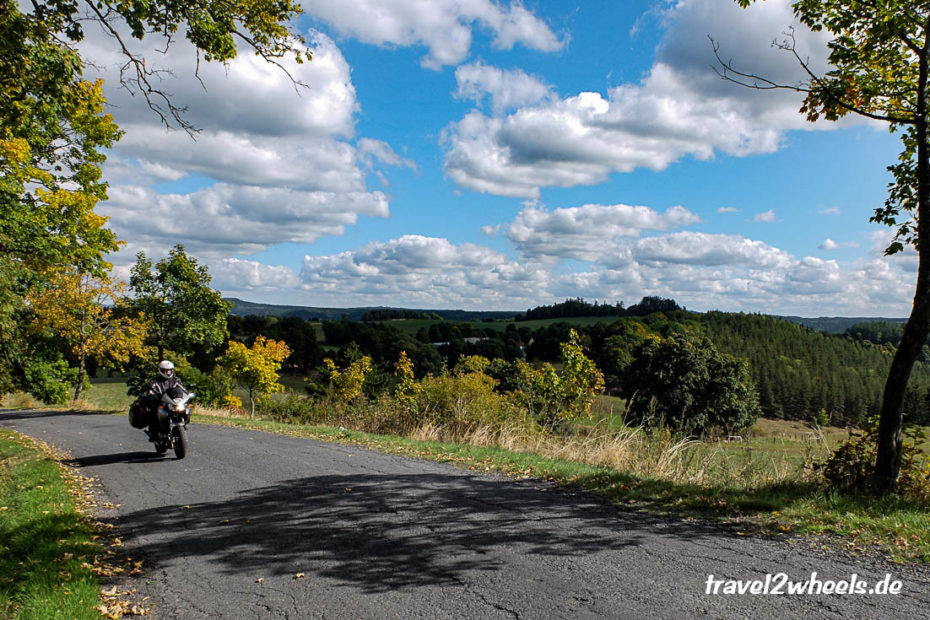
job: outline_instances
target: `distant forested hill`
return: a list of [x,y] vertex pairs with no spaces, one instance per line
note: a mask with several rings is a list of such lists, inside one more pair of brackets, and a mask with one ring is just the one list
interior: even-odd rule
[[230,314],[241,316],[253,315],[260,316],[297,317],[306,320],[339,320],[343,318],[359,322],[368,316],[397,314],[399,318],[409,314],[434,314],[446,320],[459,321],[475,321],[503,319],[510,319],[517,315],[517,311],[488,311],[413,309],[382,307],[328,308],[254,303],[234,298],[224,299],[233,305]]
[[[878,411],[884,384],[900,331],[896,320],[860,319],[822,319],[811,328],[785,318],[756,314],[710,312],[702,314],[686,311],[669,299],[647,298],[634,306],[589,304],[580,299],[532,309],[519,318],[542,317],[546,320],[481,323],[486,319],[514,319],[517,313],[375,308],[316,308],[254,304],[237,300],[228,324],[235,338],[248,342],[258,334],[284,339],[295,353],[289,363],[293,371],[308,372],[321,362],[322,344],[332,350],[356,346],[379,366],[386,377],[391,374],[400,351],[406,351],[419,373],[437,373],[456,364],[462,355],[478,355],[511,363],[517,359],[557,362],[561,343],[567,341],[571,327],[582,333],[589,354],[606,376],[608,388],[617,389],[640,344],[651,335],[665,338],[675,334],[711,340],[720,351],[748,361],[764,414],[769,417],[806,420],[824,410],[833,423],[854,423]],[[930,349],[926,349],[911,374],[905,407],[911,420],[930,423]],[[322,329],[307,330],[301,322],[308,319],[323,320]],[[816,332],[816,327],[836,330],[843,326],[845,333]]]
[[[776,317],[761,315],[710,312],[702,315],[701,322],[707,334],[721,350],[749,360],[765,416],[803,419],[823,408],[837,419],[853,420],[865,414],[873,415],[879,413],[882,390],[894,351],[893,345],[872,342],[849,335],[823,333]],[[927,417],[930,392],[930,367],[926,353],[914,367],[907,397],[912,415],[922,418]]]
[[781,316],[782,319],[803,325],[817,331],[837,334],[844,333],[855,324],[882,322],[887,323],[902,324],[906,322],[907,318],[866,318],[844,317],[819,317],[815,318],[794,316]]

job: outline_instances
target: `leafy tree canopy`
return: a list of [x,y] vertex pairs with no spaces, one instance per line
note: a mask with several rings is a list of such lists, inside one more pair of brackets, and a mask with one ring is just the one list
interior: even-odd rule
[[698,434],[715,429],[731,432],[751,426],[761,413],[754,385],[746,362],[718,352],[709,340],[698,341],[674,336],[668,339],[650,338],[639,347],[624,379],[623,394],[628,400],[628,416],[647,425],[665,425],[674,430]]
[[71,272],[58,272],[52,276],[49,286],[34,292],[30,297],[30,306],[35,315],[35,326],[40,329],[48,329],[67,345],[79,365],[74,400],[79,400],[83,388],[87,360],[91,359],[121,369],[134,356],[142,356],[147,328],[145,318],[122,313],[110,305],[114,299],[119,306],[126,303],[120,296],[126,285],[93,275]]
[[218,361],[218,366],[238,384],[248,390],[251,407],[250,417],[254,417],[256,393],[264,395],[283,390],[283,386],[278,382],[278,372],[284,359],[291,353],[285,343],[259,336],[250,348],[239,342],[230,342],[227,351]]
[[132,268],[130,286],[133,296],[129,303],[133,310],[144,315],[150,322],[149,338],[148,343],[157,348],[160,360],[167,349],[182,355],[190,355],[222,345],[227,336],[226,319],[230,305],[223,300],[221,294],[210,287],[211,278],[206,268],[187,255],[182,245],[177,245],[169,253],[168,257],[154,263],[142,253],[138,254],[136,263]]
[[[107,186],[100,173],[106,150],[122,135],[110,114],[106,113],[102,84],[84,79],[84,65],[95,60],[84,58],[77,47],[89,22],[101,25],[125,60],[121,81],[132,93],[141,94],[166,125],[195,130],[182,116],[183,107],[159,89],[158,70],[127,46],[128,39],[157,38],[168,46],[180,33],[192,43],[203,60],[225,62],[238,55],[238,41],[273,64],[288,56],[300,62],[310,58],[301,38],[291,31],[290,21],[301,9],[291,0],[98,0],[55,0],[23,2],[0,0],[0,390],[36,386],[39,347],[31,343],[27,328],[32,318],[24,300],[31,292],[48,285],[47,274],[64,269],[101,278],[110,267],[105,256],[119,247],[118,238],[94,210],[98,202],[106,199]],[[57,357],[44,365],[57,368]]]

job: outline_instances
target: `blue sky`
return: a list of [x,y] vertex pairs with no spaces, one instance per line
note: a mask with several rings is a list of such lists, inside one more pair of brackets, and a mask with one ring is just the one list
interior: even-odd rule
[[[296,28],[306,35],[315,60],[290,70],[309,87],[296,89],[280,71],[245,53],[226,67],[200,67],[205,90],[194,77],[194,54],[182,41],[155,58],[175,75],[165,85],[202,130],[194,142],[183,131],[166,131],[137,98],[116,87],[120,60],[103,34],[90,33],[85,49],[107,81],[111,109],[126,135],[112,151],[106,169],[111,198],[99,208],[126,246],[114,259],[117,273],[125,275],[139,250],[158,258],[177,242],[210,268],[216,288],[251,301],[320,306],[389,306],[517,310],[570,297],[631,304],[648,294],[674,298],[689,308],[809,315],[900,316],[908,312],[915,271],[914,255],[881,256],[892,231],[868,223],[868,216],[882,203],[899,142],[883,126],[849,119],[839,123],[806,123],[797,111],[801,98],[792,92],[757,92],[722,81],[714,74],[710,35],[736,64],[790,83],[801,78],[793,61],[770,44],[793,23],[789,3],[772,0],[742,11],[730,0],[536,2],[370,0],[309,0]],[[826,39],[797,27],[798,50],[823,70]]]

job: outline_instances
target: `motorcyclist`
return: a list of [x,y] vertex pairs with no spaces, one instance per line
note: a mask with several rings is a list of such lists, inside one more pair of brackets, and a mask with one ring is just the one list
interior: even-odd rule
[[166,393],[173,397],[177,394],[185,394],[187,390],[176,376],[174,364],[168,360],[163,360],[158,365],[158,372],[149,382],[139,400],[149,413],[149,423],[147,432],[150,441],[154,442],[158,434],[158,424],[157,409],[162,397]]

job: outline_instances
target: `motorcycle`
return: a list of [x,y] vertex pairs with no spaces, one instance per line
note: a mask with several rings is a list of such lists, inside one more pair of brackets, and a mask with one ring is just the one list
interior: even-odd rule
[[[156,452],[160,455],[164,455],[168,449],[173,449],[177,459],[183,459],[186,455],[188,450],[187,427],[190,421],[190,402],[196,395],[192,392],[172,398],[168,393],[163,394],[157,410],[158,431],[153,440]],[[145,433],[149,434],[148,428]]]

